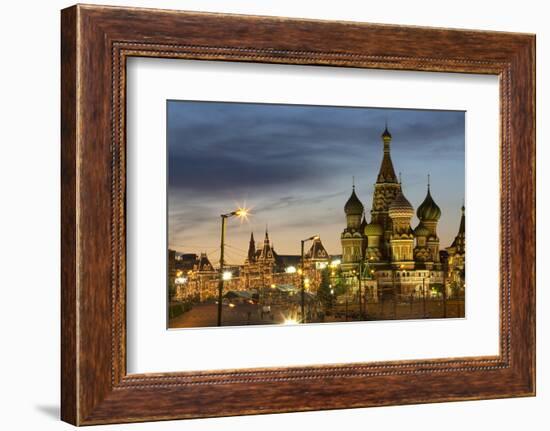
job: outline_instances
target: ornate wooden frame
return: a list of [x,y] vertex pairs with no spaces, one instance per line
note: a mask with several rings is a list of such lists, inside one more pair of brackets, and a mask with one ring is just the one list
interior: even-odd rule
[[[78,5],[62,11],[62,154],[62,376],[61,419],[77,425],[345,408],[535,395],[535,35],[276,18]],[[434,360],[346,364],[279,368],[127,375],[125,362],[125,66],[127,57],[136,56],[408,70],[492,74],[500,76],[501,136],[501,206],[500,355],[493,357],[446,358]]]

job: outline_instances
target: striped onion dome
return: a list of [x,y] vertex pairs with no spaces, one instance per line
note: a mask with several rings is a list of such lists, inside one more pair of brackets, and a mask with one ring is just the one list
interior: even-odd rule
[[411,218],[414,214],[414,210],[411,204],[406,198],[401,189],[396,197],[390,205],[388,213],[391,218],[402,217],[406,217]]

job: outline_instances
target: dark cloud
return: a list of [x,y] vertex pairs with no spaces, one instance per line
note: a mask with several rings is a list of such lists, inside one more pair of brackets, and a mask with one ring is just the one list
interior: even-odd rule
[[[393,136],[392,156],[396,170],[403,172],[406,193],[411,200],[420,202],[425,192],[426,173],[432,173],[434,194],[440,189],[460,201],[464,195],[464,112],[287,105],[168,101],[168,141],[169,235],[183,242],[192,235],[195,239],[216,231],[219,214],[232,208],[236,202],[245,199],[255,208],[257,222],[277,225],[280,229],[306,227],[314,220],[334,223],[349,194],[352,176],[356,176],[356,183],[368,210],[372,191],[382,154],[381,134],[386,121]],[[334,235],[336,248],[339,236],[337,231]]]

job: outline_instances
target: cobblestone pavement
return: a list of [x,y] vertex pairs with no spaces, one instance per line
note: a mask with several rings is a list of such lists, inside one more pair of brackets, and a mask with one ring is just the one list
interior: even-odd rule
[[[285,315],[279,307],[275,306],[271,307],[271,313],[266,313],[262,315],[260,306],[246,303],[244,304],[237,304],[234,308],[223,304],[222,313],[222,318],[223,326],[239,326],[269,324],[279,324],[284,322]],[[196,305],[189,311],[169,321],[169,328],[201,327],[217,326],[217,304],[213,303],[206,303]]]
[[[443,301],[439,300],[426,301],[425,307],[423,301],[416,301],[412,303],[399,303],[394,305],[393,301],[390,300],[378,303],[369,303],[366,316],[361,311],[357,303],[335,305],[327,315],[317,315],[310,318],[309,323],[356,321],[371,320],[398,320],[432,318],[444,318],[444,312]],[[260,305],[244,303],[231,306],[223,304],[222,315],[223,326],[239,326],[273,324],[283,324],[287,318],[297,318],[299,309],[296,304],[288,305],[271,305],[271,312],[262,314]],[[217,304],[213,302],[194,305],[192,309],[169,321],[169,328],[175,328],[212,327],[217,325]],[[447,300],[446,317],[451,318],[464,317],[464,300]]]

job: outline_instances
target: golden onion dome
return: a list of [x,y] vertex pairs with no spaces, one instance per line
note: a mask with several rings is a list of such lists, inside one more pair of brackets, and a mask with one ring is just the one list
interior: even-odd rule
[[368,224],[367,224],[364,230],[364,234],[367,236],[382,236],[383,234],[383,229],[381,225],[379,224],[374,223],[370,223]]
[[434,201],[432,197],[430,192],[430,188],[428,187],[427,195],[422,203],[417,210],[417,216],[419,220],[424,221],[438,221],[441,216],[441,210],[438,206]]
[[363,214],[364,210],[363,204],[361,202],[357,196],[355,192],[355,188],[353,187],[352,193],[350,197],[346,203],[344,209],[346,215],[359,215]]
[[414,214],[414,210],[411,204],[406,198],[401,189],[400,191],[392,203],[390,204],[388,212],[391,218],[402,217],[406,217],[411,218]]

